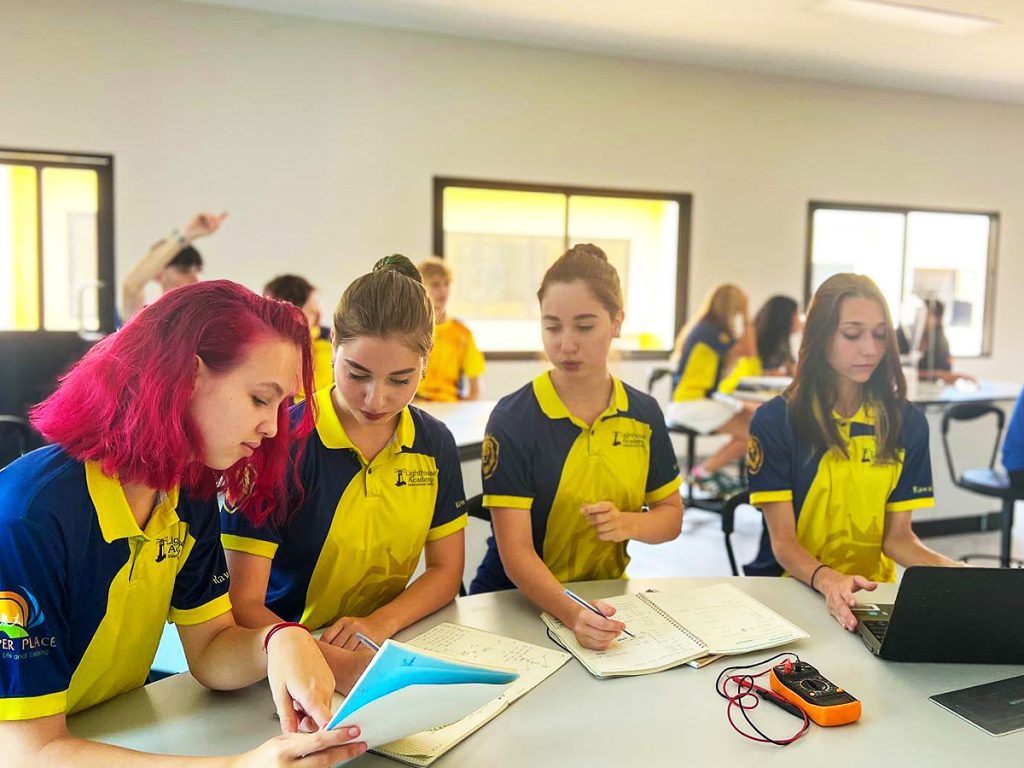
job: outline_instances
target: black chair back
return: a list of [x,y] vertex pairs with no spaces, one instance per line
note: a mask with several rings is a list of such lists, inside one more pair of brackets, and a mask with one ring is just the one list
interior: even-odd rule
[[740,575],[731,541],[731,535],[734,531],[736,510],[739,506],[750,503],[750,490],[743,490],[729,497],[720,511],[721,519],[721,529],[724,536],[727,555],[732,573],[735,577]]
[[29,451],[32,446],[33,435],[28,423],[24,418],[8,415],[0,415],[0,469]]
[[960,485],[961,475],[956,472],[949,442],[949,432],[951,422],[955,421],[959,422],[972,421],[991,414],[995,416],[996,432],[991,455],[988,466],[990,470],[994,467],[1005,424],[1005,414],[1002,409],[990,403],[962,403],[951,405],[944,413],[941,425],[942,440],[947,464],[951,480],[956,485]]

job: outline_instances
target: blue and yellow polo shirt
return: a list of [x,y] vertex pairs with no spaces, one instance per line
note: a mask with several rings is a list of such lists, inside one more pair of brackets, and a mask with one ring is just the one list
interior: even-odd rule
[[[876,581],[895,581],[895,563],[881,552],[886,513],[930,507],[934,504],[927,421],[921,411],[909,403],[904,406],[897,463],[875,464],[876,445],[872,407],[863,407],[849,420],[832,412],[847,447],[848,458],[835,451],[817,450],[795,432],[783,397],[776,397],[758,409],[752,422],[748,447],[747,466],[752,505],[791,500],[796,517],[796,534],[801,545],[819,561],[847,575],[860,575]],[[744,568],[747,575],[781,575],[784,571],[774,558],[766,526],[757,558]]]
[[699,322],[690,332],[685,341],[676,372],[673,378],[673,401],[695,400],[710,397],[718,388],[723,375],[725,358],[735,341],[731,334],[707,318]]
[[[560,582],[622,577],[629,560],[625,543],[601,542],[585,517],[579,513],[583,505],[610,500],[622,511],[635,511],[661,501],[678,492],[681,483],[678,466],[661,411],[655,400],[613,377],[613,393],[608,407],[590,426],[572,415],[559,397],[547,372],[526,386],[500,400],[489,418],[483,449],[483,506],[490,508],[510,508],[530,510],[534,549]],[[493,534],[488,540],[488,550],[470,589],[474,593],[515,588],[504,570]]]
[[28,719],[81,710],[144,685],[166,620],[182,625],[199,624],[230,611],[227,569],[220,544],[216,500],[197,501],[176,490],[161,496],[144,531],[139,529],[118,480],[104,475],[97,463],[76,461],[55,445],[32,451],[0,472],[0,720]]
[[[463,529],[467,521],[460,463],[454,438],[441,422],[411,405],[401,412],[393,440],[369,463],[346,435],[332,401],[333,386],[315,393],[318,411],[316,428],[308,437],[301,458],[299,473],[305,496],[284,527],[252,526],[242,514],[224,511],[221,517],[223,546],[228,549],[273,559],[265,604],[284,620],[299,621],[315,629],[325,626],[344,616],[365,617],[401,593],[415,570],[426,542],[441,539]],[[292,419],[300,419],[305,403],[292,406]]]

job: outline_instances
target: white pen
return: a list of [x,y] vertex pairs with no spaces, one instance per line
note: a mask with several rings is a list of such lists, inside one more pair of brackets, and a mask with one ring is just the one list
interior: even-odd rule
[[[604,617],[604,614],[594,606],[567,588],[566,587],[564,594],[582,607],[600,616]],[[635,635],[624,629],[621,631],[628,636],[635,639]]]

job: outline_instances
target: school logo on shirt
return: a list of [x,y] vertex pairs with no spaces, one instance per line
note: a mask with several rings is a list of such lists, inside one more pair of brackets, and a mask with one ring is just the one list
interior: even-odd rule
[[763,464],[764,456],[762,447],[757,437],[751,435],[748,440],[747,455],[746,460],[748,473],[754,475],[758,473]]
[[432,470],[420,469],[416,470],[404,469],[395,469],[396,478],[395,483],[395,487],[411,486],[432,486],[436,484],[437,470]]
[[637,447],[642,448],[646,446],[646,440],[643,433],[636,432],[614,431],[612,446]]
[[47,655],[51,649],[56,647],[56,637],[36,635],[32,630],[42,624],[45,617],[35,597],[25,588],[19,586],[19,590],[0,591],[0,659],[16,659]]
[[484,440],[482,448],[482,473],[483,479],[490,479],[494,474],[498,466],[500,447],[496,438],[491,434],[486,434]]
[[159,563],[169,558],[175,559],[180,557],[183,546],[182,540],[176,536],[171,537],[162,537],[157,540],[158,550],[155,562]]

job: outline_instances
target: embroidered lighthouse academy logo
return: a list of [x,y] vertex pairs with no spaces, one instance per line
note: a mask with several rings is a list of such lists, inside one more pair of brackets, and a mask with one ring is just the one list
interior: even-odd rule
[[0,658],[26,658],[32,656],[49,654],[49,649],[56,647],[56,638],[52,636],[43,636],[34,630],[42,624],[45,617],[36,599],[27,589],[21,587],[17,590],[0,591]]
[[644,448],[647,444],[646,435],[640,432],[620,431],[614,431],[612,445],[618,447]]
[[394,487],[411,486],[432,486],[436,484],[437,470],[419,469],[406,469],[400,468],[394,470],[396,477]]

